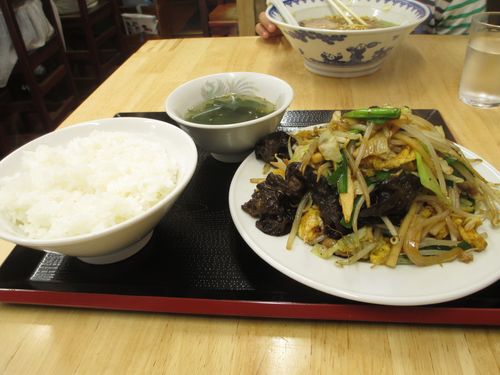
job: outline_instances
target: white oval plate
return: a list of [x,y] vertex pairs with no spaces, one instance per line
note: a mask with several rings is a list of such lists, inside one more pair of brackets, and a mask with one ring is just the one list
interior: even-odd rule
[[[335,265],[335,257],[325,260],[311,253],[311,246],[307,245],[297,238],[292,250],[286,250],[286,236],[278,237],[267,235],[256,228],[254,219],[240,208],[250,198],[255,186],[249,179],[263,176],[263,163],[257,160],[253,153],[242,162],[231,182],[229,194],[229,205],[232,218],[239,233],[256,254],[273,267],[296,281],[323,292],[340,297],[361,302],[389,305],[421,305],[445,302],[467,296],[488,286],[500,279],[500,230],[494,230],[488,221],[480,229],[488,234],[488,247],[482,253],[474,253],[474,259],[469,265],[458,261],[428,267],[406,266],[399,266],[393,269],[383,266],[372,267],[370,263],[359,263],[341,268]],[[500,183],[500,173],[491,165],[484,161],[475,166],[479,173],[488,180],[496,183]],[[466,157],[480,159],[477,155],[462,147]]]

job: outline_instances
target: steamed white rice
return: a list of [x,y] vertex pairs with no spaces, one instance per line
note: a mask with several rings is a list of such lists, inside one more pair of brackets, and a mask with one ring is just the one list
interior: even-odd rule
[[25,151],[22,157],[22,167],[18,174],[0,179],[0,210],[3,217],[28,237],[34,239],[54,239],[97,232],[127,220],[144,212],[161,200],[175,187],[178,177],[178,165],[162,146],[157,143],[123,132],[94,131],[89,136],[76,138],[63,146],[39,146],[33,151]]

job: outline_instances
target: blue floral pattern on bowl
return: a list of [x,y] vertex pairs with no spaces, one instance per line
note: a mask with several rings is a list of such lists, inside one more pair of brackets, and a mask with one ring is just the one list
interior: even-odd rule
[[[329,76],[352,77],[368,74],[377,70],[383,62],[413,30],[429,16],[429,11],[427,7],[413,0],[352,0],[350,6],[361,16],[377,16],[396,25],[387,28],[364,30],[328,30],[293,26],[285,23],[277,9],[273,6],[268,7],[267,13],[271,20],[275,22],[294,49],[300,52],[303,57],[306,68],[316,73]],[[331,14],[332,10],[325,0],[283,0],[284,4],[299,22],[308,18],[322,17],[326,14]]]
[[345,65],[350,65],[369,64],[377,61],[384,58],[393,48],[382,48],[375,50],[375,51],[370,59],[365,59],[364,56],[365,52],[369,49],[375,47],[380,43],[374,42],[367,45],[361,44],[348,48],[347,51],[351,54],[348,60],[340,53],[333,55],[329,53],[324,52],[321,54],[322,60],[320,61],[315,61],[315,62],[340,66]]
[[319,33],[310,31],[298,30],[294,30],[285,33],[289,35],[290,38],[298,39],[306,43],[310,40],[314,40],[319,39],[327,44],[332,45],[347,38],[347,35],[326,35]]

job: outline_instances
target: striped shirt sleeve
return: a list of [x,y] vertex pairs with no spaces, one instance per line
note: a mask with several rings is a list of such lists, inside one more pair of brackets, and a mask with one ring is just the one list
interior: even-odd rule
[[486,7],[486,0],[420,0],[420,2],[424,3],[431,9],[431,17],[425,28],[426,32],[434,34],[467,34],[470,27],[472,16],[480,12],[485,11]]

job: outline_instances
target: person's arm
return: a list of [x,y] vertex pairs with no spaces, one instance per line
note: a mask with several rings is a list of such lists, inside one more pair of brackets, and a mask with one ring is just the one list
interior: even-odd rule
[[255,30],[258,35],[264,39],[268,39],[268,38],[276,36],[281,35],[281,33],[277,26],[268,19],[264,11],[259,14],[259,21],[256,25]]

